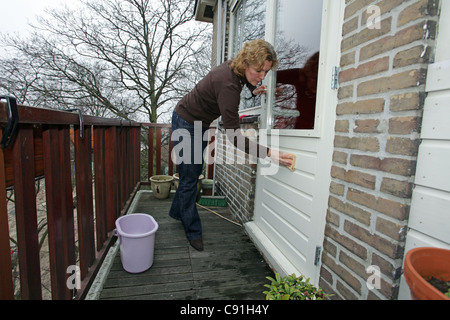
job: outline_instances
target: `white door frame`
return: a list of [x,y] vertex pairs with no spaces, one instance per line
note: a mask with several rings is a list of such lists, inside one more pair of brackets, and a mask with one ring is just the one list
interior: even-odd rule
[[[292,141],[298,137],[298,142],[306,139],[320,140],[317,150],[317,181],[314,185],[314,199],[312,205],[312,211],[315,217],[314,227],[316,235],[313,243],[321,247],[323,243],[329,194],[329,188],[331,181],[331,172],[333,148],[334,143],[337,99],[337,90],[331,88],[333,67],[340,65],[340,47],[342,36],[342,27],[345,5],[345,0],[325,0],[322,27],[321,46],[317,106],[317,116],[315,130],[304,131],[300,130],[280,130],[280,139],[288,139]],[[298,275],[302,274],[311,279],[316,286],[319,282],[320,268],[320,262],[307,274],[289,261],[279,250],[259,227],[256,221],[251,221],[245,225],[246,230],[258,248],[263,254],[274,270],[282,275],[286,275],[294,273]],[[267,26],[276,20],[277,0],[268,0]],[[266,117],[267,128],[271,128],[271,108],[265,107],[263,102],[262,111]],[[275,37],[274,28],[266,27],[266,40],[274,44]],[[315,246],[310,247],[306,255],[307,259],[314,259],[316,250]],[[270,98],[274,95],[268,90],[266,105],[273,105],[274,101]],[[274,79],[274,74],[268,74],[267,83],[272,83]],[[264,177],[260,176],[260,170],[258,168],[257,187]],[[257,213],[258,203],[255,203],[255,218],[257,221],[258,211]],[[255,202],[260,202],[257,195]],[[314,260],[308,262],[314,264]]]

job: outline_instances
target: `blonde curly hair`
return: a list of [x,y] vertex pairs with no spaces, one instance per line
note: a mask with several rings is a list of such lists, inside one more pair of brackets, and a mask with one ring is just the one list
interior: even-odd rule
[[249,66],[254,65],[259,69],[263,68],[266,60],[272,62],[272,70],[276,69],[278,62],[277,55],[272,45],[266,41],[261,39],[258,39],[245,43],[242,49],[235,58],[231,61],[231,67],[235,74],[241,77],[245,77],[245,71]]

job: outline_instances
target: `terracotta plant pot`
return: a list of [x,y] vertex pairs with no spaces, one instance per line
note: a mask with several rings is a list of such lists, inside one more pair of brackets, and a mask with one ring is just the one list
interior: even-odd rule
[[413,249],[407,252],[404,265],[404,276],[411,292],[411,298],[414,300],[450,300],[450,298],[446,297],[443,293],[430,284],[427,280],[433,277],[445,281],[450,281],[450,250],[435,248],[422,247]]

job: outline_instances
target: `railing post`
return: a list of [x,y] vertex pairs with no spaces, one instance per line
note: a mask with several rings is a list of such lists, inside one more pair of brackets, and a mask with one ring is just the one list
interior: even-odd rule
[[32,125],[21,125],[17,132],[17,136],[13,146],[14,180],[15,204],[16,214],[17,236],[21,290],[21,298],[24,300],[42,300],[39,248],[37,218],[35,180],[35,169],[34,154],[33,131]]
[[120,213],[119,194],[119,188],[118,184],[119,180],[118,164],[117,127],[110,127],[106,129],[105,136],[105,172],[106,208],[107,226],[107,230],[113,230],[115,227],[115,221],[118,217]]
[[162,138],[162,131],[160,127],[157,127],[156,130],[156,161],[157,159],[156,166],[156,175],[160,175],[161,173],[161,158]]
[[69,276],[68,271],[68,266],[75,266],[75,249],[74,226],[73,201],[71,179],[70,144],[70,136],[69,127],[65,126],[61,128],[57,126],[50,126],[43,131],[44,149],[44,166],[46,187],[47,209],[48,235],[51,275],[52,299],[70,300],[74,295],[73,288],[67,287],[67,280]]
[[[14,299],[12,271],[11,252],[9,234],[8,218],[6,196],[6,187],[5,166],[3,149],[0,149],[0,276],[0,300],[12,300]],[[3,130],[0,128],[0,138],[3,134]]]
[[174,166],[172,156],[173,145],[172,136],[172,128],[169,128],[169,157],[168,159],[169,175],[172,176],[174,172]]
[[117,174],[116,178],[117,190],[116,189],[117,195],[117,202],[119,209],[122,205],[123,197],[123,184],[122,186],[123,178],[123,173],[124,169],[123,166],[119,165],[120,164],[124,165],[123,164],[123,150],[124,148],[123,143],[124,129],[125,128],[121,127],[120,128],[116,130],[115,148],[116,150],[116,161],[115,166]]
[[133,185],[136,185],[141,179],[141,127],[136,127],[133,129],[134,135],[134,150],[136,154],[134,163],[133,167],[134,171],[134,181]]
[[101,248],[107,237],[106,203],[105,162],[105,128],[102,126],[94,126],[94,162],[95,184],[95,208],[96,220],[97,242],[97,251]]
[[92,178],[91,127],[84,127],[84,138],[80,138],[80,126],[75,126],[74,134],[75,150],[75,161],[77,205],[78,235],[79,234],[78,240],[81,278],[83,280],[88,271],[89,267],[93,264],[95,257],[94,222],[93,205]]
[[152,175],[153,177],[154,155],[154,132],[155,128],[151,126],[149,126],[148,129],[148,134],[149,132],[148,139],[148,178],[149,180]]

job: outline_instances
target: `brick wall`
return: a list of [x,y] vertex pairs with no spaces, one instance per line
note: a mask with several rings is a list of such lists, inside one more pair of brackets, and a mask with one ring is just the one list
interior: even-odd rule
[[[334,299],[393,299],[397,297],[402,264],[405,239],[418,150],[422,111],[425,94],[424,86],[428,64],[432,61],[438,9],[438,0],[347,0],[346,5],[343,32],[339,97],[339,103],[336,110],[337,114],[331,184],[326,225],[320,284],[326,292],[335,294]],[[369,290],[365,282],[374,274],[365,272],[369,266],[377,266],[381,272],[380,288]],[[369,29],[366,22],[373,17],[367,9],[370,5],[376,5],[382,15],[379,28]]]
[[[216,165],[216,195],[222,195],[226,196],[227,202],[234,217],[242,223],[252,220],[254,211],[254,203],[256,184],[256,172],[257,168],[256,164],[250,164],[248,156],[236,151],[235,147],[227,147],[228,145],[225,134],[219,133],[217,140],[217,149],[215,150],[219,164]],[[216,6],[214,17],[213,42],[212,47],[211,68],[217,65],[217,46],[218,32],[217,27],[219,14],[217,10],[218,6]],[[254,131],[252,129],[258,129],[257,123],[245,123],[240,127],[243,131],[253,135]],[[229,29],[227,26],[226,31],[225,60],[227,60]],[[236,163],[230,164],[226,164],[227,157]],[[237,164],[237,156],[245,164]],[[228,10],[226,23],[229,24],[229,12]],[[253,139],[258,139],[254,135]]]
[[[244,223],[252,220],[254,211],[254,204],[256,185],[256,175],[257,167],[255,159],[250,159],[248,155],[238,151],[227,140],[224,133],[218,134],[218,145],[216,151],[218,164],[216,166],[216,179],[218,182],[218,194],[226,196],[227,202],[233,215],[240,221]],[[241,124],[242,133],[256,141],[257,139],[257,123]],[[227,165],[227,161],[234,162]]]

